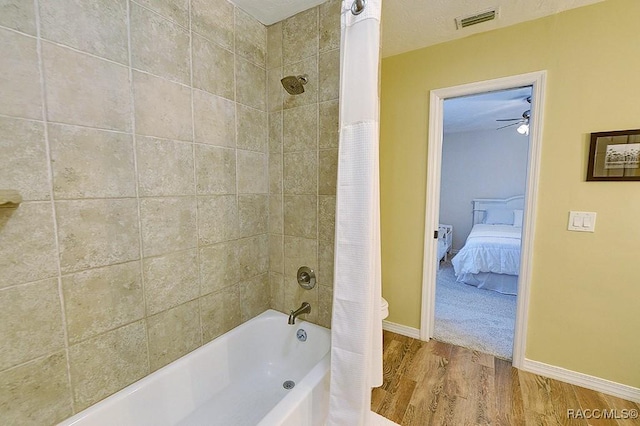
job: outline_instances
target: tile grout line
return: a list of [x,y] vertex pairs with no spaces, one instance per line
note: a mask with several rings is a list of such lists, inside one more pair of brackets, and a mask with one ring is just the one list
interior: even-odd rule
[[[281,92],[281,96],[280,109],[281,113],[280,122],[280,135],[281,145],[280,149],[281,165],[281,171],[282,179],[280,191],[280,201],[281,223],[279,224],[281,245],[282,269],[282,308],[285,313],[287,309],[286,286],[286,262],[285,251],[286,241],[284,227],[285,218],[284,209],[284,204],[285,190],[284,186],[285,178],[285,152],[284,148],[285,144],[284,138],[285,134],[285,122],[284,118],[285,114],[285,94]],[[284,20],[282,23],[280,33],[280,64],[279,68],[281,77],[284,77],[284,41]]]
[[[319,270],[320,253],[319,222],[320,198],[320,163],[320,115],[319,111],[320,97],[320,75],[319,71],[320,67],[320,8],[318,5],[316,16],[317,39],[316,43],[316,74],[318,77],[318,81],[317,96],[315,106],[316,116],[315,114],[316,124],[316,142],[315,146],[316,150],[316,161],[317,183],[315,196],[316,200],[316,269]],[[320,319],[319,315],[320,286],[318,286],[317,295],[318,293],[318,314],[316,322],[318,324]],[[323,280],[322,274],[324,272],[320,270],[319,283],[320,285]]]
[[134,78],[132,58],[131,11],[131,1],[127,1],[126,13],[127,19],[127,47],[128,53],[129,95],[131,106],[130,112],[131,126],[131,130],[135,185],[135,195],[137,211],[138,229],[139,257],[139,261],[140,265],[139,269],[142,288],[143,318],[142,317],[145,336],[146,357],[147,365],[147,372],[145,376],[151,372],[151,364],[149,342],[148,317],[148,308],[146,298],[146,284],[144,268],[144,254],[142,233],[141,200],[139,193],[139,175],[137,153],[137,140],[136,131]]
[[200,222],[198,202],[198,186],[197,165],[198,159],[196,153],[195,116],[194,101],[193,72],[193,40],[192,17],[192,1],[188,0],[188,23],[189,45],[190,94],[191,106],[192,145],[193,188],[194,192],[196,232],[196,258],[198,293],[197,301],[198,301],[199,341],[199,348],[204,344],[204,333],[202,317],[202,290],[203,286],[201,273],[200,272],[201,268],[200,237]]
[[[236,183],[236,187],[235,202],[237,218],[236,228],[232,239],[230,240],[234,241],[234,248],[237,250],[239,246],[238,242],[240,239],[240,224],[239,217],[240,213],[239,202],[240,198],[239,187],[240,173],[239,175],[238,136],[238,87],[237,74],[238,58],[236,52],[236,6],[231,2],[233,11],[233,31],[232,49],[233,59],[233,77],[234,99],[234,142],[236,169],[235,171]],[[243,281],[239,278],[234,284],[237,291],[237,301],[240,308],[240,325],[242,322],[242,300],[241,287],[240,282]]]
[[52,218],[55,250],[56,250],[57,286],[62,324],[66,363],[67,383],[69,387],[69,401],[72,414],[76,412],[73,384],[71,377],[71,368],[69,348],[69,340],[63,288],[62,283],[62,272],[60,256],[60,245],[58,233],[58,225],[55,202],[51,150],[48,129],[48,111],[47,106],[46,83],[44,68],[43,48],[41,34],[41,26],[40,7],[39,0],[34,0],[36,27],[36,42],[40,82],[42,113],[47,171]]

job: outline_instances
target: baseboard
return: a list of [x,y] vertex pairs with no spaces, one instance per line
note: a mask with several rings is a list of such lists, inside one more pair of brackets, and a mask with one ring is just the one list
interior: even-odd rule
[[559,367],[528,359],[525,358],[522,364],[521,369],[525,371],[565,382],[624,399],[636,402],[640,402],[640,388],[633,387],[593,376],[569,370]]
[[420,330],[416,328],[411,327],[383,320],[383,329],[389,331],[402,335],[413,338],[418,339],[420,338]]

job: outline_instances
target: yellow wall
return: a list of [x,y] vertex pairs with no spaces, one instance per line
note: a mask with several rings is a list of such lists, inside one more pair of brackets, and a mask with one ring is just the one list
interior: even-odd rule
[[[526,353],[527,358],[636,387],[640,385],[640,182],[585,182],[589,136],[590,132],[640,128],[640,34],[637,29],[640,4],[637,0],[610,0],[545,18],[386,58],[382,63],[381,146],[381,166],[383,293],[390,305],[390,321],[419,328],[424,228],[429,90],[541,70],[548,70],[544,116],[544,125]],[[594,211],[598,214],[595,234],[566,231],[569,210]]]

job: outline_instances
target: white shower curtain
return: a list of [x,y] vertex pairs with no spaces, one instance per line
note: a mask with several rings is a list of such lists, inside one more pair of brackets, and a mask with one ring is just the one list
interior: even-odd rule
[[340,132],[336,212],[336,231],[332,335],[329,425],[344,426],[368,425],[372,423],[370,418],[371,388],[382,385],[382,324],[380,308],[381,296],[380,223],[379,199],[379,64],[381,0],[367,0],[365,10],[357,16],[351,13],[352,0],[343,0],[342,11],[340,117]]

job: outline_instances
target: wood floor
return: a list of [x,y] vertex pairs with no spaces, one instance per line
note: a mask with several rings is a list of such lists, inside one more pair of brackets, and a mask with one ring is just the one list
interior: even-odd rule
[[622,417],[623,410],[640,410],[639,404],[512,368],[511,363],[488,355],[457,346],[432,340],[425,342],[384,331],[384,384],[372,391],[372,410],[403,426],[416,425],[422,426],[503,425],[507,426],[522,425],[606,425],[623,426],[640,425],[640,419],[599,419],[569,418],[568,410],[572,409],[577,413],[581,410],[617,410],[618,417]]

